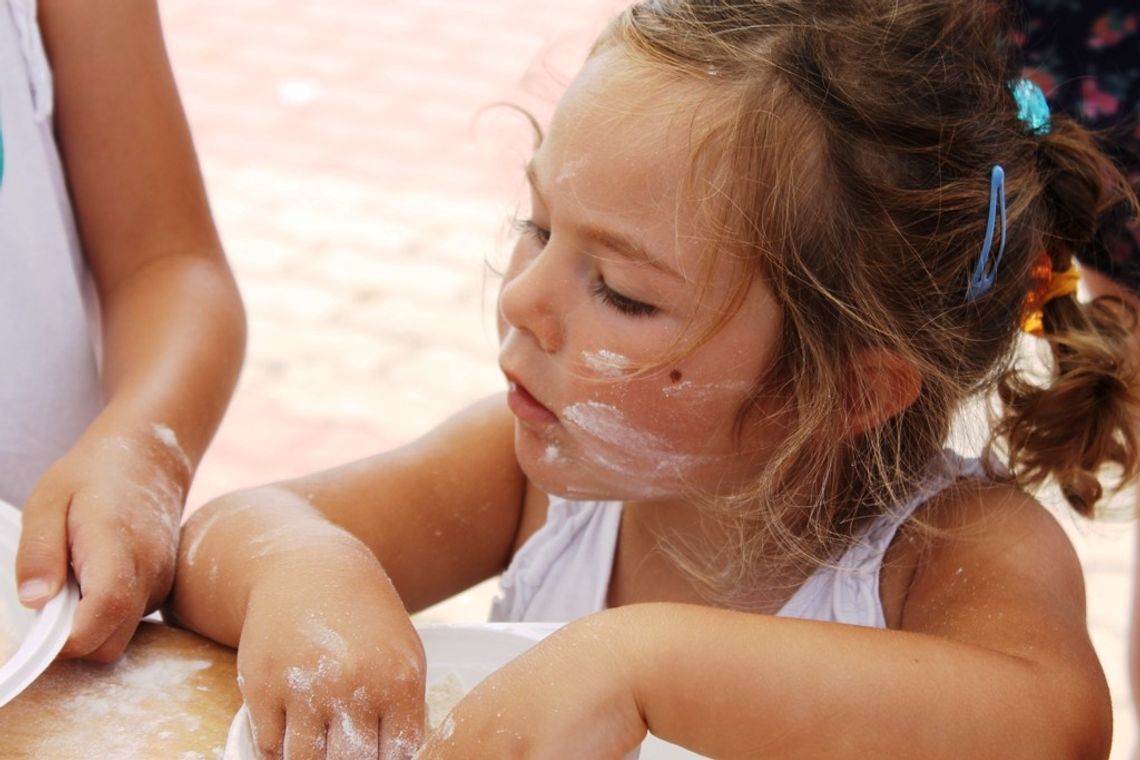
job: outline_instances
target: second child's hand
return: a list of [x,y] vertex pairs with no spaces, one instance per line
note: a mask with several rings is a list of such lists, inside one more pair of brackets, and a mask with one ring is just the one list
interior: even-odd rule
[[170,590],[174,575],[180,517],[191,466],[179,448],[146,430],[135,435],[85,436],[40,479],[25,505],[20,546],[16,565],[22,603],[35,608],[43,607],[65,584],[69,566],[74,572],[81,594],[72,632],[61,653],[65,657],[81,657],[106,662],[116,659],[128,644],[143,615],[157,607]]

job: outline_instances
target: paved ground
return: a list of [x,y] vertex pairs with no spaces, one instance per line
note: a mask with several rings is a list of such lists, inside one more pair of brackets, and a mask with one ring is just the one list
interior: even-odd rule
[[[499,389],[490,307],[495,280],[487,265],[500,261],[530,137],[522,120],[505,108],[480,109],[506,99],[545,115],[612,0],[241,0],[162,0],[167,35],[220,227],[246,300],[251,329],[247,367],[236,398],[190,498],[192,506],[224,490],[281,478],[357,458],[408,440],[465,403]],[[1130,527],[1074,525],[1072,531],[1090,577],[1090,622],[1118,704],[1117,760],[1124,758],[1135,737],[1126,687],[1124,647],[1132,561]],[[479,620],[486,614],[486,586],[427,613],[432,619]]]

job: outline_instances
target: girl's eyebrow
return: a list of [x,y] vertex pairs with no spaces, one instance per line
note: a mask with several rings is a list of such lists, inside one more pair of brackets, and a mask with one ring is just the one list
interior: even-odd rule
[[[588,224],[581,224],[573,227],[579,236],[620,256],[636,263],[644,263],[666,275],[684,281],[683,275],[660,259],[652,255],[647,248],[638,241],[614,231]],[[540,183],[532,160],[525,166],[525,175],[531,189],[543,206],[549,206],[540,188]]]

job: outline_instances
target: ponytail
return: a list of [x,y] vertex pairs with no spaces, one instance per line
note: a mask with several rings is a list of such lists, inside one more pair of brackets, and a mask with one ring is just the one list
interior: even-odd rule
[[[1133,480],[1140,469],[1140,390],[1137,386],[1137,363],[1140,346],[1133,334],[1138,318],[1132,306],[1120,298],[1105,295],[1082,305],[1074,294],[1053,299],[1042,305],[1042,337],[1049,345],[1052,357],[1049,380],[1041,386],[1012,369],[1000,378],[997,392],[1004,408],[995,426],[995,440],[1004,441],[1011,473],[1021,486],[1036,486],[1053,476],[1068,502],[1082,515],[1091,516],[1104,491],[1099,474],[1108,465],[1119,486]],[[1042,200],[1046,225],[1042,240],[1054,272],[1063,272],[1071,266],[1073,253],[1086,250],[1124,217],[1137,215],[1137,197],[1123,176],[1098,149],[1087,132],[1066,117],[1056,118],[1052,130],[1039,138],[1038,169],[1043,185]]]

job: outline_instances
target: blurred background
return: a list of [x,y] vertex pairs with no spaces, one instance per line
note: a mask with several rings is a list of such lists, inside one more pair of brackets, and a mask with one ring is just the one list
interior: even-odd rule
[[[509,221],[522,195],[521,171],[533,140],[525,119],[499,102],[523,106],[543,121],[584,57],[588,44],[619,0],[161,0],[166,36],[219,227],[245,300],[250,328],[247,360],[238,391],[189,497],[190,510],[218,493],[329,467],[405,443],[473,400],[500,390],[494,330],[495,264],[503,262],[509,243]],[[1081,555],[1088,579],[1090,627],[1113,691],[1117,722],[1113,760],[1129,758],[1136,736],[1126,678],[1126,643],[1134,542],[1131,524],[1079,522],[1058,511]],[[494,587],[490,582],[420,615],[425,620],[467,622],[484,620]]]

